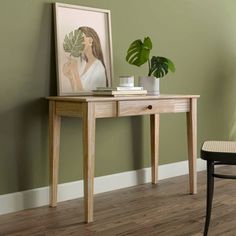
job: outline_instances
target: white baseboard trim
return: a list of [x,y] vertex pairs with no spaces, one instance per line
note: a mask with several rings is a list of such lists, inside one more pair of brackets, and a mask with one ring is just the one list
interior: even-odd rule
[[[3,214],[10,213],[26,209],[43,206],[49,204],[49,186],[35,189],[19,192],[2,195],[0,195],[0,215]],[[151,181],[151,168],[145,168],[139,170],[124,172],[100,177],[96,177],[94,181],[94,190],[95,194],[128,187],[134,186],[138,184],[147,183]],[[77,198],[83,197],[83,180],[61,184],[58,187],[58,202],[69,200]],[[162,165],[159,166],[159,180],[178,176],[188,174],[188,161],[182,161],[174,163]],[[204,161],[200,159],[197,159],[197,171],[201,171],[206,169],[206,165]]]

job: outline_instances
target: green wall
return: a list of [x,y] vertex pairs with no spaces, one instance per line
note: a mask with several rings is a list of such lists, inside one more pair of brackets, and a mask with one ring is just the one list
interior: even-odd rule
[[[176,73],[169,75],[161,81],[161,92],[166,93],[174,93],[197,94],[201,95],[198,105],[198,140],[199,148],[204,139],[236,139],[236,29],[235,0],[180,0],[176,1],[170,0],[119,0],[73,0],[61,1],[63,2],[87,6],[110,9],[112,14],[112,29],[114,60],[115,84],[119,75],[146,75],[146,68],[137,68],[127,64],[124,58],[129,43],[135,39],[150,36],[154,45],[153,54],[161,55],[171,58],[176,64]],[[55,58],[52,7],[54,1],[36,0],[2,0],[0,10],[0,53],[1,57],[0,74],[0,194],[4,194],[48,185],[48,138],[47,133],[48,105],[44,97],[56,94]],[[150,166],[149,153],[149,126],[148,117],[134,117],[132,118],[103,119],[97,120],[96,149],[96,176],[106,175]],[[62,126],[60,168],[60,182],[68,182],[77,180],[82,178],[82,152],[81,121],[76,119],[63,119]],[[161,116],[160,164],[185,160],[187,155],[186,144],[185,114],[170,114]]]

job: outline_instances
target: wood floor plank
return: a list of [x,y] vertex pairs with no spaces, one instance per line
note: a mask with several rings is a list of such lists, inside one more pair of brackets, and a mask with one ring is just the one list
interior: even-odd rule
[[[194,195],[188,195],[188,176],[182,176],[160,181],[158,185],[146,184],[124,189],[109,192],[95,195],[95,201],[94,212],[95,222],[88,224],[84,224],[83,205],[83,199],[78,199],[61,203],[60,202],[56,208],[42,207],[0,216],[0,236],[96,236],[157,236],[198,236],[202,235],[205,217],[206,185],[206,173],[201,171],[198,175],[198,194]],[[216,179],[215,186],[215,191],[213,203],[212,218],[209,230],[209,236],[236,236],[236,181],[232,180],[228,180]],[[231,173],[236,172],[236,167],[223,167],[216,170],[222,173]]]

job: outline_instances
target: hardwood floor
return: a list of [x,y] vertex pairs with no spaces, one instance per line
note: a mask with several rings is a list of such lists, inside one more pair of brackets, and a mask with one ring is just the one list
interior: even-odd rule
[[[79,199],[60,203],[57,208],[43,207],[0,216],[0,235],[15,236],[74,236],[108,236],[112,235],[123,236],[131,236],[135,235],[140,236],[189,236],[191,235],[198,236],[202,235],[205,213],[205,185],[206,173],[201,171],[198,175],[198,195],[188,195],[188,180],[187,176],[183,176],[160,181],[158,185],[145,184],[133,187],[95,195],[95,222],[88,224],[83,224],[83,200]],[[213,235],[224,236],[236,236],[236,180],[229,180],[216,179],[212,218],[209,230],[209,236]],[[236,167],[224,167],[216,169],[222,173],[231,173],[236,172]]]

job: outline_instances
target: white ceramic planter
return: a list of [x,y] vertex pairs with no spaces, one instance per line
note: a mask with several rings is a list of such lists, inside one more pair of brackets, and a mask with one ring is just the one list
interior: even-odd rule
[[139,85],[143,87],[145,91],[146,90],[147,90],[147,94],[150,95],[159,95],[160,93],[160,79],[152,76],[150,77],[139,77]]

